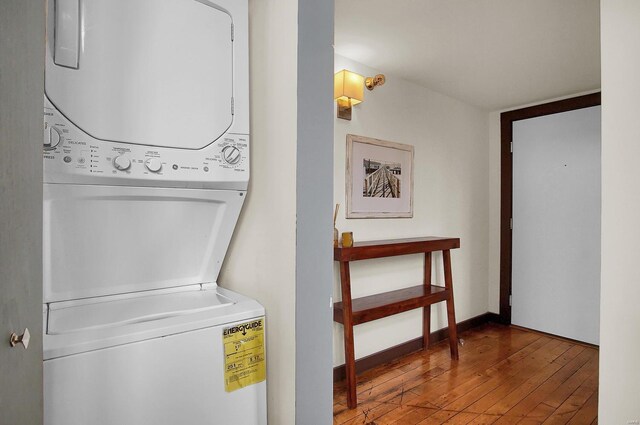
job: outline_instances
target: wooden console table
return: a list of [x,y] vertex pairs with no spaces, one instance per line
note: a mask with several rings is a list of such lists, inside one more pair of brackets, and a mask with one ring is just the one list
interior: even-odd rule
[[[334,260],[340,263],[342,301],[334,303],[334,321],[342,323],[344,328],[344,339],[347,394],[347,404],[349,408],[355,408],[357,404],[355,358],[353,332],[353,326],[417,308],[423,308],[423,346],[426,350],[429,345],[431,305],[446,300],[450,349],[452,359],[458,360],[457,330],[454,307],[450,250],[461,247],[459,238],[423,237],[416,238],[361,242],[355,243],[353,247],[334,247]],[[353,261],[411,254],[424,253],[424,271],[423,284],[355,299],[351,298],[351,287],[349,263]],[[434,251],[443,251],[444,279],[444,287],[431,285],[431,275],[432,255]]]

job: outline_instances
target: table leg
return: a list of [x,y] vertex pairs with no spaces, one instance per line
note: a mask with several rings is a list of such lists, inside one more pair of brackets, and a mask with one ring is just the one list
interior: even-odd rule
[[350,281],[349,262],[341,262],[340,265],[343,312],[344,343],[345,359],[346,384],[347,388],[347,405],[351,410],[357,406],[357,395],[356,388],[357,382],[356,378],[353,327],[352,307]]
[[445,281],[445,288],[450,291],[449,297],[446,301],[448,321],[449,339],[451,356],[453,360],[458,360],[459,356],[458,352],[458,348],[457,325],[455,317],[454,297],[453,293],[452,272],[450,250],[444,250],[443,253],[444,273]]
[[[430,339],[431,306],[430,305],[423,307],[423,349],[429,349]],[[424,260],[424,271],[423,282],[425,289],[425,295],[430,290],[431,282],[431,277],[432,273],[431,269],[432,265],[432,259],[431,252],[426,252]]]

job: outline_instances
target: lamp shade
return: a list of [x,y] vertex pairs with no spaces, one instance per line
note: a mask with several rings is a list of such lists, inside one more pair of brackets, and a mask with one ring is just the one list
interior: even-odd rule
[[360,75],[344,69],[335,74],[334,79],[334,99],[346,101],[351,100],[351,105],[357,104],[363,101],[364,97],[364,77]]

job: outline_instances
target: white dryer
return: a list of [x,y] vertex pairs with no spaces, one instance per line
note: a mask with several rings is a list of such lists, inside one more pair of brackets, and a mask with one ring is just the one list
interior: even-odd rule
[[44,412],[46,425],[83,425],[266,424],[264,308],[256,301],[217,286],[216,281],[246,194],[249,174],[248,24],[247,0],[48,0],[44,118],[44,279]]

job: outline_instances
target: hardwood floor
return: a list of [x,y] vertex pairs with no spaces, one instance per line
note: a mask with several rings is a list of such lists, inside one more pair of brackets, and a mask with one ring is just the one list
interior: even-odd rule
[[555,424],[588,425],[597,423],[598,379],[598,349],[542,334],[500,325],[488,324],[459,335],[465,342],[460,348],[460,360],[456,363],[450,359],[448,342],[444,341],[430,348],[427,352],[421,351],[368,371],[358,376],[358,408],[351,410],[347,408],[344,381],[334,384],[334,424],[364,425],[461,424]]

